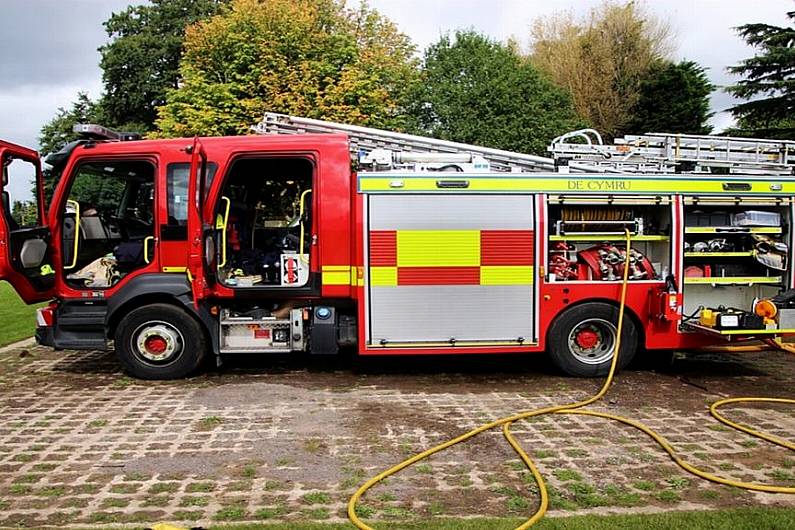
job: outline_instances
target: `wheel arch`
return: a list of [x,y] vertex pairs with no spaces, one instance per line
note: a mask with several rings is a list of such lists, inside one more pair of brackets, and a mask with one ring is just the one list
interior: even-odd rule
[[172,305],[184,310],[200,323],[207,334],[206,324],[193,307],[190,286],[184,277],[171,274],[157,274],[138,277],[132,280],[121,290],[108,300],[108,310],[106,318],[106,334],[108,339],[114,339],[119,325],[123,318],[132,311],[142,306],[159,303]]
[[[612,299],[606,298],[588,298],[590,299],[579,300],[571,304],[567,305],[562,309],[550,320],[546,333],[546,343],[549,339],[548,335],[554,324],[565,312],[572,308],[591,303],[603,303],[612,306],[618,311],[620,307],[620,303]],[[636,311],[630,305],[625,305],[625,314],[631,318],[636,330],[638,334],[638,345],[645,348],[646,340],[645,328]]]

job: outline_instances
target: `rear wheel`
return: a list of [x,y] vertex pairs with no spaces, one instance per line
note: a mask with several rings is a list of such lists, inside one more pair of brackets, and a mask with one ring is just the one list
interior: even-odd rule
[[199,323],[190,315],[180,308],[166,304],[152,304],[135,309],[123,318],[119,325],[115,338],[116,351],[120,361],[127,372],[136,377],[144,379],[173,379],[187,376],[198,368],[205,356],[207,347],[205,335]]
[[[618,309],[606,303],[592,302],[572,307],[566,310],[555,319],[548,333],[548,353],[558,368],[570,375],[582,377],[604,376],[608,373],[618,340]],[[625,315],[617,369],[623,369],[634,357],[638,343],[638,332],[631,318]]]

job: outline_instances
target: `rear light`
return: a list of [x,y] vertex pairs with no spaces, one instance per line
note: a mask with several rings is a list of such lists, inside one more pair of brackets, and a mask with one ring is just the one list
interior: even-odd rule
[[48,305],[48,306],[37,309],[36,315],[37,327],[52,327],[54,323],[54,318],[56,306],[52,305]]

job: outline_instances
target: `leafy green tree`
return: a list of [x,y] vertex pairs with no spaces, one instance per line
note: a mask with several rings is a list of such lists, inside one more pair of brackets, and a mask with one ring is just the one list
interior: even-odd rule
[[709,134],[713,128],[707,122],[712,115],[709,111],[709,97],[714,88],[710,82],[703,67],[692,61],[683,61],[677,64],[662,62],[652,67],[645,79],[641,82],[639,99],[632,111],[632,120],[627,127],[627,132],[639,134],[650,132],[672,132],[688,134]]
[[156,107],[164,104],[167,90],[178,87],[178,69],[186,26],[215,14],[226,0],[152,0],[147,4],[132,6],[121,12],[113,14],[104,24],[110,42],[99,48],[105,93],[102,99],[102,105],[110,125],[123,126],[143,132],[151,130],[157,115]]
[[38,213],[37,203],[34,201],[14,201],[12,207],[12,211],[11,215],[19,227],[28,227],[37,225]]
[[570,96],[545,78],[526,60],[520,56],[512,45],[504,45],[474,31],[458,31],[453,36],[445,35],[425,51],[421,82],[413,95],[412,114],[415,132],[443,139],[541,155],[545,155],[547,146],[551,139],[564,132],[584,126],[584,122],[576,114]]
[[730,111],[738,121],[738,128],[732,132],[750,136],[790,139],[795,139],[795,11],[789,11],[787,16],[791,22],[789,26],[782,27],[759,23],[746,24],[738,28],[740,36],[750,45],[759,50],[754,57],[744,60],[738,65],[729,68],[729,72],[745,76],[736,85],[726,88],[732,95],[748,101],[732,107]]
[[413,44],[390,21],[364,4],[349,10],[341,0],[232,0],[229,8],[208,20],[189,27],[186,33],[184,53],[180,66],[180,87],[169,91],[166,104],[159,109],[158,127],[164,136],[246,134],[267,110],[400,130],[405,125],[404,106],[417,76]]
[[[38,139],[41,153],[46,154],[57,152],[66,144],[78,139],[79,135],[73,132],[73,125],[80,123],[107,123],[100,104],[90,99],[86,93],[80,91],[69,109],[59,108],[55,117],[45,124],[42,128]],[[43,171],[45,195],[48,204],[55,186],[60,176],[60,171],[46,166]],[[36,196],[35,188],[32,192]]]

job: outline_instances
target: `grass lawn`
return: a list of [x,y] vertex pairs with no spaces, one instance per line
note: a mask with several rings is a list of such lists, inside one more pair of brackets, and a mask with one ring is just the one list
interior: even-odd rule
[[0,281],[0,346],[5,345],[33,336],[35,329],[35,310],[42,304],[29,306],[24,303],[18,296],[10,284],[4,281]]
[[[674,512],[650,514],[598,516],[576,516],[548,518],[544,519],[533,528],[539,530],[726,530],[787,530],[795,528],[795,510],[783,508],[750,508],[733,510],[690,512]],[[367,521],[377,529],[401,530],[512,530],[525,520],[510,518],[493,519],[479,518],[477,519],[435,519],[412,522],[383,522]],[[253,530],[258,529],[281,530],[350,530],[354,527],[349,524],[301,523],[292,522],[272,525],[223,525],[210,527],[214,530]]]

